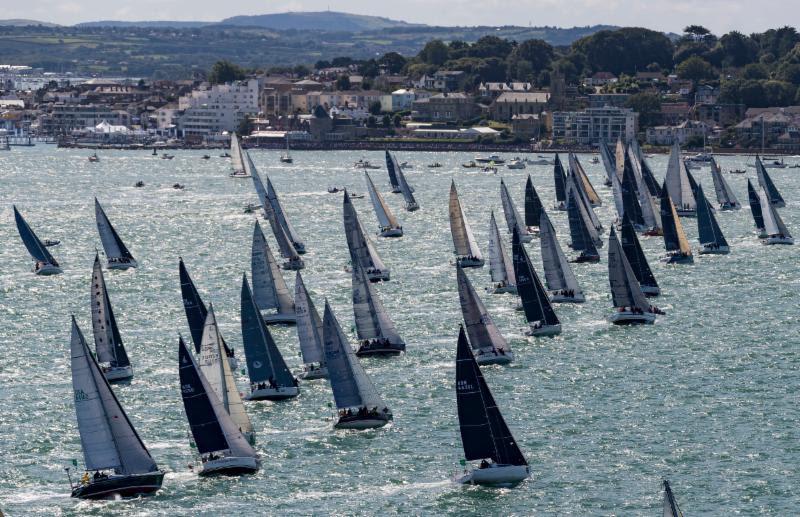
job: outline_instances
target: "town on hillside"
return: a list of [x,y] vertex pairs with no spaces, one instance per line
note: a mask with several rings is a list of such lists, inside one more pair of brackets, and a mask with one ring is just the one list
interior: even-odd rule
[[299,149],[408,147],[422,149],[489,147],[500,149],[591,149],[603,141],[638,139],[644,146],[665,148],[677,142],[683,147],[738,152],[798,153],[800,146],[800,36],[794,28],[786,27],[748,36],[734,31],[718,37],[701,26],[689,26],[677,39],[648,29],[628,28],[600,31],[558,48],[540,40],[514,41],[487,35],[474,42],[432,40],[413,57],[390,52],[376,59],[361,60],[345,57],[266,69],[246,68],[223,59],[183,80],[94,76],[13,63],[0,66],[0,145],[24,145],[44,139],[66,146],[137,148],[154,147],[227,147],[232,132],[238,133],[247,147],[281,147],[287,144]]

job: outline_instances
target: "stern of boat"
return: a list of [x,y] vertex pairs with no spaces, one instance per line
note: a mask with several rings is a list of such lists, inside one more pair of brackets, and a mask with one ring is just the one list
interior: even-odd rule
[[201,476],[230,475],[255,474],[259,469],[258,459],[251,457],[243,457],[229,456],[204,462],[202,468],[198,474]]

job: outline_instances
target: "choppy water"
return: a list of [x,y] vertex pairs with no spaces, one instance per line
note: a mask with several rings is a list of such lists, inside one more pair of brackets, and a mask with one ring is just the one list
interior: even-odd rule
[[[225,339],[242,353],[238,311],[241,272],[249,270],[253,215],[243,213],[243,205],[256,200],[251,181],[227,178],[228,162],[181,150],[171,162],[135,152],[102,152],[100,164],[88,163],[87,152],[40,146],[0,154],[0,454],[0,507],[9,514],[90,515],[349,514],[476,514],[653,515],[660,511],[660,480],[669,477],[683,510],[689,514],[793,514],[800,505],[796,490],[800,452],[798,426],[798,300],[800,264],[796,247],[762,246],[753,234],[749,209],[717,214],[733,251],[727,256],[697,256],[693,266],[665,266],[657,261],[663,250],[659,237],[642,241],[664,294],[656,302],[669,313],[652,326],[616,329],[605,320],[611,311],[606,262],[574,266],[588,303],[556,306],[565,331],[558,338],[524,338],[524,321],[511,295],[482,296],[516,353],[511,366],[484,368],[487,380],[532,467],[533,478],[512,491],[464,487],[449,482],[462,456],[453,394],[455,342],[460,317],[447,216],[449,181],[455,176],[469,221],[484,251],[488,240],[489,211],[501,211],[498,176],[462,170],[468,154],[400,153],[416,167],[406,174],[423,209],[405,213],[400,195],[385,195],[404,225],[404,238],[377,240],[378,250],[391,270],[392,280],[377,287],[409,349],[398,359],[363,361],[394,413],[395,423],[384,429],[359,433],[332,430],[330,389],[325,381],[303,382],[300,397],[284,403],[248,402],[264,466],[257,476],[200,480],[186,465],[195,463],[177,386],[177,333],[188,334],[177,277],[178,256],[182,256],[206,301],[213,302]],[[96,194],[141,266],[136,270],[106,273],[111,299],[136,373],[132,384],[115,390],[159,466],[168,472],[161,492],[155,497],[126,502],[82,502],[71,499],[63,467],[82,456],[72,403],[68,354],[70,313],[89,332],[89,280],[95,247],[100,247],[91,200]],[[309,250],[303,275],[319,308],[327,296],[345,328],[351,326],[350,276],[342,269],[348,258],[341,222],[341,196],[325,192],[330,184],[365,193],[363,173],[351,167],[361,156],[382,165],[382,153],[295,152],[295,165],[278,164],[278,152],[254,151],[259,170],[270,175],[290,217]],[[65,270],[57,277],[35,277],[13,222],[11,203],[16,203],[40,237],[63,240],[53,251]],[[543,201],[554,199],[551,166],[530,166],[524,171],[500,170],[521,210],[526,172],[531,174]],[[800,235],[799,189],[795,169],[770,171],[789,205],[780,212],[791,230]],[[610,191],[602,185],[602,166],[581,160],[605,203],[597,212],[606,226],[615,217]],[[296,335],[292,327],[272,330],[291,367],[300,368]],[[354,201],[366,228],[376,227],[368,196]],[[566,214],[550,211],[564,247],[568,239]],[[488,267],[468,272],[477,288],[490,285]],[[744,176],[727,176],[741,202],[747,204]],[[745,166],[747,158],[722,158],[723,169]],[[666,156],[650,160],[656,175],[664,175]],[[385,170],[371,172],[380,189],[388,190]],[[707,168],[694,174],[713,193]],[[684,219],[691,242],[696,246],[696,224]],[[538,240],[528,246],[536,267],[539,263]],[[169,188],[175,181],[187,185],[183,193]],[[432,160],[445,164],[441,169],[424,168]],[[141,178],[146,188],[132,187]]]

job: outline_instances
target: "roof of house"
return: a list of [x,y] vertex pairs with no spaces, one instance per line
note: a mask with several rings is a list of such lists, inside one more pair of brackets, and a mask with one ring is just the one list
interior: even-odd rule
[[550,97],[550,93],[542,91],[534,92],[508,92],[508,91],[501,94],[495,101],[495,103],[547,103]]

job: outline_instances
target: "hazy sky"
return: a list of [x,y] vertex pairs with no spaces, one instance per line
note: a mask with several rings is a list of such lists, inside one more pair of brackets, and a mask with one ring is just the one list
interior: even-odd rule
[[452,0],[405,0],[401,1],[351,0],[334,1],[300,0],[277,1],[239,0],[225,2],[207,0],[3,0],[0,10],[0,18],[27,18],[64,24],[105,19],[126,20],[187,20],[216,21],[226,17],[243,14],[260,14],[291,11],[316,11],[328,9],[361,14],[379,15],[411,22],[444,25],[552,25],[565,27],[601,24],[647,27],[660,30],[677,32],[690,23],[701,24],[720,34],[734,29],[749,33],[795,23],[800,19],[800,1],[796,0]]

